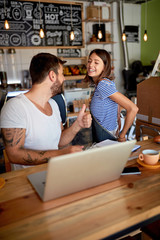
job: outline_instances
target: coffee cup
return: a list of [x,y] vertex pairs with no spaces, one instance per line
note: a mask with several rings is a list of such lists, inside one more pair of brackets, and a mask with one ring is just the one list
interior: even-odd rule
[[151,165],[155,165],[159,160],[159,151],[154,150],[150,149],[145,149],[147,150],[143,150],[141,154],[139,154],[139,158],[142,162],[143,160],[145,164]]

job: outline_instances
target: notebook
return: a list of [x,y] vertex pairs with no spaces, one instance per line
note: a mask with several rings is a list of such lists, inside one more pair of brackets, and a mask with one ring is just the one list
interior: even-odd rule
[[29,180],[42,200],[43,201],[47,201],[71,194],[80,191],[93,187],[118,179],[121,175],[130,154],[137,140],[128,141],[107,146],[99,147],[80,152],[69,154],[51,158],[48,163],[47,171],[44,171],[31,174],[27,176]]

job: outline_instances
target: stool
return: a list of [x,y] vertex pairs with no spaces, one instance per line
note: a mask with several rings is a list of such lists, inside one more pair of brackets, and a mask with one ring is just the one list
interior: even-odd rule
[[131,236],[126,236],[126,237],[119,239],[122,240],[135,240],[135,238]]
[[[149,239],[154,240],[160,240],[160,220],[158,220],[150,224],[148,224],[148,225],[141,228],[142,233],[145,233],[143,238],[141,239],[144,240],[151,240]],[[145,236],[145,235],[147,235],[146,239]],[[143,237],[143,234],[142,235]],[[147,238],[148,237],[150,238]]]

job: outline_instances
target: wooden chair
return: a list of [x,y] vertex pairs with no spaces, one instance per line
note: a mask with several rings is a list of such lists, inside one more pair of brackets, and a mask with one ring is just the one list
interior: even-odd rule
[[148,225],[141,228],[142,234],[142,240],[159,240],[160,238],[160,220],[158,220],[150,224],[148,224]]
[[[140,125],[140,141],[147,140],[150,136],[152,138],[157,135],[160,135],[160,131],[158,129],[145,125]],[[143,134],[143,129],[147,129],[150,130],[149,134],[145,135],[147,134]]]
[[12,171],[11,170],[11,165],[8,159],[8,157],[6,153],[5,149],[3,149],[3,153],[5,164],[5,168],[6,172]]

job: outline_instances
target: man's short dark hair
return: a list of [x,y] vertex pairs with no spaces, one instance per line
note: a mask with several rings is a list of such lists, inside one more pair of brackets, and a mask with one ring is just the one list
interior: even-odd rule
[[36,55],[32,58],[30,65],[30,67],[29,69],[32,80],[32,84],[37,84],[43,82],[43,81],[47,76],[51,70],[58,74],[58,71],[59,67],[65,63],[65,61],[63,61],[59,58],[54,55],[53,55],[49,53],[40,53]]

